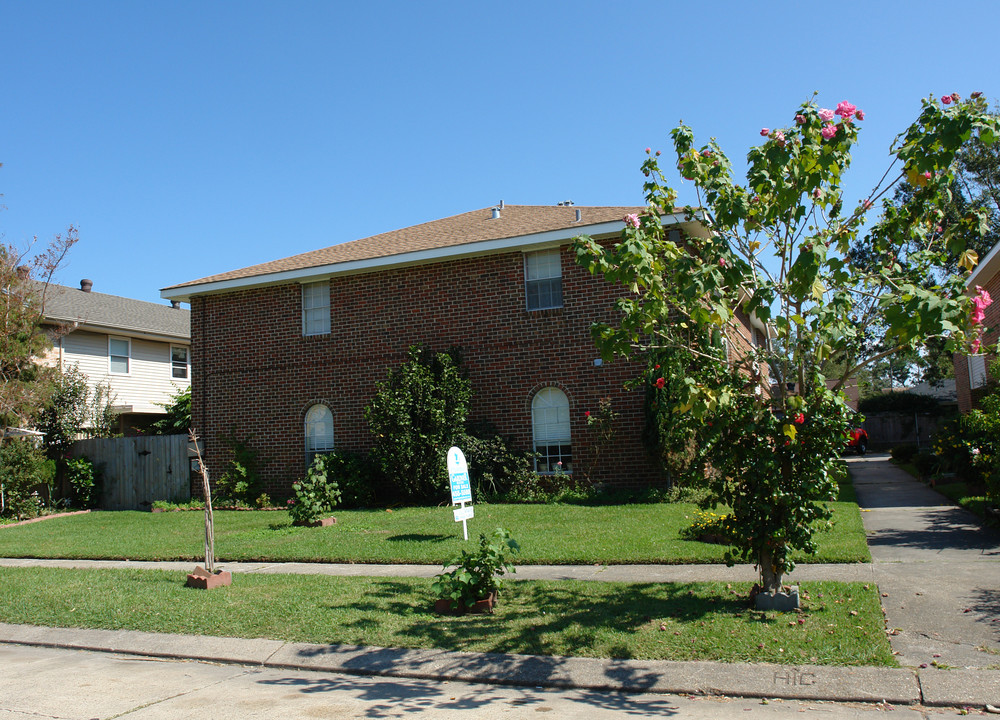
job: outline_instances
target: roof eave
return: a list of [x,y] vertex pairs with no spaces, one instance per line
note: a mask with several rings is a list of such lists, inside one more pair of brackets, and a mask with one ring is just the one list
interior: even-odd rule
[[[617,220],[583,226],[571,227],[512,237],[489,240],[360,260],[337,263],[233,279],[164,288],[160,293],[162,298],[187,302],[193,297],[258,287],[296,282],[304,283],[320,280],[334,276],[393,269],[413,265],[510,251],[543,249],[557,246],[582,234],[600,236],[618,234],[624,227],[624,221]],[[687,224],[703,228],[697,219],[689,220],[686,213],[675,213],[661,217],[662,224]]]

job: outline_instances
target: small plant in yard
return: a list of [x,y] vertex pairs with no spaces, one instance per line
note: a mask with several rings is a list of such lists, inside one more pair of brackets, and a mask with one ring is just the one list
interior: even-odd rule
[[289,501],[289,512],[295,524],[301,525],[313,523],[328,515],[339,502],[341,494],[337,482],[329,474],[330,455],[319,455],[314,460],[305,479],[295,482],[292,486],[296,496]]
[[507,530],[497,527],[491,539],[480,533],[478,549],[472,552],[464,551],[444,567],[455,565],[454,569],[437,575],[432,585],[432,589],[439,599],[448,601],[452,610],[462,612],[475,606],[477,602],[490,598],[499,592],[502,574],[516,572],[510,555],[519,552],[520,547]]
[[680,531],[681,538],[689,540],[708,542],[730,543],[734,532],[732,515],[726,514],[718,514],[714,512],[704,510],[697,513],[694,523]]
[[233,502],[238,505],[250,506],[261,493],[263,481],[260,471],[263,464],[259,451],[251,447],[249,438],[241,440],[233,437],[223,439],[231,451],[231,459],[228,467],[217,481],[217,494],[223,499]]
[[96,506],[100,496],[100,489],[99,485],[100,473],[96,471],[92,462],[85,457],[65,460],[65,472],[66,478],[72,490],[72,501],[75,506],[82,508],[92,508]]

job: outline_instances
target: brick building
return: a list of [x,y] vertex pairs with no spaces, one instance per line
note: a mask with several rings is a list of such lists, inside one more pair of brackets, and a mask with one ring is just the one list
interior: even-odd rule
[[[589,333],[593,321],[615,322],[619,290],[576,265],[571,248],[572,239],[582,233],[612,241],[620,236],[625,214],[644,211],[636,207],[502,206],[472,212],[166,288],[162,296],[191,303],[193,425],[205,441],[208,467],[221,469],[227,456],[223,436],[247,437],[266,459],[267,492],[283,496],[293,480],[303,475],[312,454],[333,448],[362,451],[372,444],[363,412],[387,371],[403,362],[410,346],[419,343],[434,351],[459,346],[474,390],[469,419],[490,422],[519,448],[541,451],[539,471],[548,471],[558,462],[597,481],[626,486],[646,485],[659,479],[641,444],[643,392],[622,387],[642,369],[626,361],[602,363]],[[598,465],[593,462],[595,447],[584,413],[597,410],[600,399],[608,397],[620,417],[615,447],[602,451]],[[664,224],[690,235],[704,235],[705,228],[678,215],[663,218]],[[752,342],[753,330],[745,317],[734,329],[737,342]]]
[[[983,346],[994,345],[1000,338],[1000,243],[998,243],[976,267],[966,281],[967,293],[973,297],[976,293],[976,287],[981,285],[994,299],[994,303],[985,309]],[[988,379],[992,379],[988,367],[996,360],[996,356],[984,354],[969,356],[957,352],[953,358],[959,412],[965,413],[976,407],[986,385]]]

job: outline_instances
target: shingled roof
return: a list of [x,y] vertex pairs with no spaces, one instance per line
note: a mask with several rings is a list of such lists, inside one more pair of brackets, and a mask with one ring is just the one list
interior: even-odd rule
[[128,335],[151,336],[188,341],[190,337],[190,311],[165,305],[105,294],[50,283],[44,290],[43,315],[48,322],[61,325],[74,325]]
[[252,279],[264,281],[266,277],[323,268],[332,272],[340,265],[450,248],[468,247],[473,253],[481,243],[483,251],[489,251],[489,242],[563,231],[568,239],[578,233],[592,232],[591,226],[607,223],[621,223],[626,214],[646,211],[645,207],[613,206],[530,206],[506,205],[499,209],[499,217],[494,217],[495,208],[489,207],[309,252],[168,287],[163,290],[164,297],[181,297],[198,292],[199,287],[223,283],[228,286],[255,284]]

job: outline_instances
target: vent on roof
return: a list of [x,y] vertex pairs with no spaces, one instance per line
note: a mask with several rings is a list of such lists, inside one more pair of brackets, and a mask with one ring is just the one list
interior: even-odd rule
[[580,222],[582,218],[582,214],[581,209],[576,209],[575,212],[575,222]]
[[175,309],[179,309],[181,306],[181,302],[178,300],[171,300],[171,308]]
[[89,279],[82,279],[80,282],[80,288],[83,292],[87,292],[87,293],[91,292],[93,285],[93,281]]
[[493,207],[491,211],[492,213],[492,219],[499,219],[500,215],[501,207],[497,206],[498,207]]
[[563,207],[563,206],[567,207],[575,205],[573,204],[575,203],[571,200],[566,200],[568,201],[564,201],[557,203],[557,206]]

